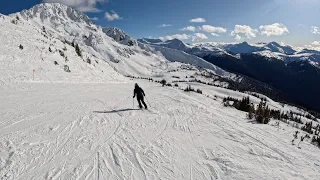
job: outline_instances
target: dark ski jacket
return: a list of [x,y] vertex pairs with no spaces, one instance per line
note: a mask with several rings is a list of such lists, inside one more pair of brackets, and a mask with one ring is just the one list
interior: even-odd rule
[[138,86],[136,86],[134,90],[134,94],[133,99],[136,95],[138,99],[142,99],[143,97],[144,95],[145,97],[145,94],[143,90],[141,90],[143,89]]

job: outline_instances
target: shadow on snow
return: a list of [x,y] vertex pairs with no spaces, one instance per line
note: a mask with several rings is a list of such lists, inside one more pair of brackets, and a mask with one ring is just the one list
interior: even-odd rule
[[109,111],[93,111],[93,113],[116,113],[128,111],[135,111],[140,109],[136,109],[128,108],[126,109],[121,109]]

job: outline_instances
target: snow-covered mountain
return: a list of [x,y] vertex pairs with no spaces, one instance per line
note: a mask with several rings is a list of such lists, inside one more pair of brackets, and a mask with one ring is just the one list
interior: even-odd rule
[[[287,45],[283,46],[279,44],[276,42],[265,43],[249,44],[247,42],[243,42],[241,43],[221,44],[217,44],[216,47],[223,49],[228,52],[235,55],[238,54],[250,54],[250,53],[258,55],[272,59],[276,59],[284,61],[286,63],[290,63],[294,61],[306,61],[310,63],[311,65],[315,65],[315,67],[319,67],[319,60],[320,62],[319,52],[311,50],[307,50],[297,51],[292,48],[292,47]],[[207,44],[204,46],[208,46],[210,47],[211,46]]]
[[137,40],[141,43],[142,43],[155,46],[165,47],[167,48],[174,49],[186,52],[186,53],[194,55],[199,57],[203,57],[207,55],[213,54],[217,56],[222,55],[228,55],[233,56],[225,50],[216,44],[208,43],[201,43],[194,45],[190,45],[186,44],[180,40],[176,39],[170,40],[168,40],[164,42],[159,39],[149,39],[143,38]]
[[171,39],[173,40],[169,40],[164,42],[159,43],[157,40],[152,41],[154,42],[158,42],[161,46],[173,49],[176,49],[182,51],[186,51],[191,47],[187,45],[183,42],[177,39]]
[[164,42],[160,39],[145,38],[141,38],[143,39],[138,39],[138,41],[142,43],[149,44],[161,43]]
[[[155,75],[160,78],[158,74],[163,74],[169,69],[163,69],[163,64],[167,64],[166,67],[170,67],[172,62],[186,63],[204,68],[209,68],[212,73],[218,75],[226,77],[232,76],[231,74],[197,57],[188,55],[184,53],[176,54],[172,58],[168,53],[164,56],[161,52],[149,46],[138,44],[136,40],[132,38],[123,31],[117,28],[104,28],[96,25],[84,14],[74,9],[58,3],[44,3],[35,6],[27,10],[7,16],[1,15],[0,21],[1,25],[1,30],[0,39],[6,45],[1,48],[2,54],[2,59],[13,59],[9,68],[5,68],[7,61],[2,61],[3,64],[2,69],[8,74],[1,78],[6,79],[6,81],[27,80],[32,79],[33,75],[32,71],[35,70],[35,79],[46,81],[78,81],[75,79],[81,79],[91,81],[96,78],[99,81],[105,81],[108,75],[104,72],[114,72],[119,78],[123,75],[150,77]],[[82,57],[78,56],[75,50],[77,44],[82,52]],[[63,73],[66,66],[71,70],[67,73]],[[51,73],[59,74],[59,76],[49,75]],[[19,49],[20,44],[23,48]],[[20,71],[15,70],[19,67]],[[176,63],[172,66],[176,67]]]
[[320,51],[307,49],[302,49],[302,50],[298,52],[298,54],[305,53],[316,54],[320,54]]
[[24,10],[19,13],[10,15],[10,16],[21,15],[24,19],[39,23],[39,25],[43,23],[49,26],[53,26],[55,28],[59,29],[59,27],[65,27],[67,32],[67,27],[74,27],[72,23],[74,22],[82,24],[91,27],[93,24],[89,17],[86,15],[70,7],[57,3],[42,3],[44,4],[39,4],[27,10]]
[[319,62],[318,56],[316,55],[320,54],[318,51],[305,49],[301,51],[296,51],[291,46],[285,45],[283,46],[276,42],[250,44],[246,42],[238,43],[210,43],[212,42],[204,43],[197,43],[193,45],[187,45],[182,41],[177,39],[169,40],[164,42],[159,39],[148,39],[145,38],[137,40],[142,43],[156,45],[184,51],[188,53],[196,55],[202,57],[209,55],[225,55],[229,56],[231,55],[235,56],[238,54],[252,53],[267,57],[272,57],[276,59],[282,60],[290,62],[292,61],[292,59],[300,61],[309,59],[310,61]]
[[260,51],[265,48],[262,47],[264,46],[255,46],[251,45],[246,42],[241,42],[243,43],[235,44],[227,44],[217,45],[221,48],[224,49],[229,52],[233,54],[235,54],[250,53]]
[[294,61],[306,61],[310,64],[320,69],[320,53],[319,51],[304,49],[300,51],[296,51],[290,46],[286,45],[282,46],[276,42],[264,43],[250,44],[246,42],[238,43],[210,43],[212,42],[204,43],[197,43],[193,45],[187,45],[182,41],[177,39],[169,40],[164,42],[159,39],[148,39],[144,38],[142,39],[138,39],[139,42],[147,44],[156,46],[160,46],[183,51],[187,53],[195,55],[202,58],[206,56],[225,56],[238,58],[240,54],[253,54],[272,59],[282,60],[286,63],[290,63]]
[[276,53],[281,53],[287,55],[291,55],[295,53],[296,52],[292,47],[288,46],[282,46],[279,44],[275,42],[265,43],[250,44],[246,42],[241,42],[243,43],[235,43],[219,45],[219,47],[220,47],[233,54],[253,53],[254,52],[268,51]]
[[[313,97],[317,95],[316,91],[320,91],[320,87],[316,82],[320,81],[320,56],[317,51],[303,50],[299,52],[295,51],[291,46],[283,46],[275,42],[265,43],[250,44],[246,42],[238,43],[199,43],[192,45],[184,45],[184,43],[177,39],[169,41],[153,43],[153,41],[144,39],[145,40],[137,40],[143,43],[155,46],[168,47],[179,50],[183,49],[186,53],[194,55],[204,59],[210,63],[214,64],[224,69],[250,77],[268,84],[282,91],[303,105],[308,104],[309,107],[318,109],[320,110],[318,103]],[[304,94],[304,92],[311,88],[313,93]],[[306,84],[298,88],[293,88],[299,86],[301,83]]]
[[137,45],[137,41],[129,36],[129,35],[120,29],[119,28],[111,27],[104,27],[103,29],[102,27],[103,32],[110,37],[111,37],[116,41],[121,43],[122,44],[130,46],[133,46]]
[[269,50],[273,52],[277,52],[282,53],[288,55],[292,55],[296,53],[296,52],[291,46],[285,45],[287,46],[282,46],[276,42],[271,42],[267,44],[266,44],[265,48],[268,50],[269,47]]

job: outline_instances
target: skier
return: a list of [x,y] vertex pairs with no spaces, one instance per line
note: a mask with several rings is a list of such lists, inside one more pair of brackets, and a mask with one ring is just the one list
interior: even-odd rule
[[147,106],[145,102],[144,103],[144,98],[145,94],[141,87],[140,88],[136,82],[135,86],[133,99],[134,98],[136,97],[134,96],[137,96],[137,100],[139,104],[139,108],[141,109],[142,108],[141,101],[144,106],[146,110],[147,108]]

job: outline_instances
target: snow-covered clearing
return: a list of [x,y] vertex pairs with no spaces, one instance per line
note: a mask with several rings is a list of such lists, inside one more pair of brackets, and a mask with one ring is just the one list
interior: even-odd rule
[[318,179],[320,172],[320,149],[307,142],[303,142],[300,149],[290,144],[296,129],[280,123],[281,128],[270,125],[261,125],[250,122],[245,118],[246,114],[231,108],[223,107],[220,102],[196,93],[187,93],[175,88],[163,87],[159,84],[144,81],[138,82],[146,93],[151,106],[150,110],[136,110],[137,102],[134,108],[132,99],[133,87],[133,81],[128,80],[124,82],[102,84],[100,83],[82,84],[60,83],[33,83],[17,84],[13,87],[1,88],[0,97],[0,179],[149,179]]

